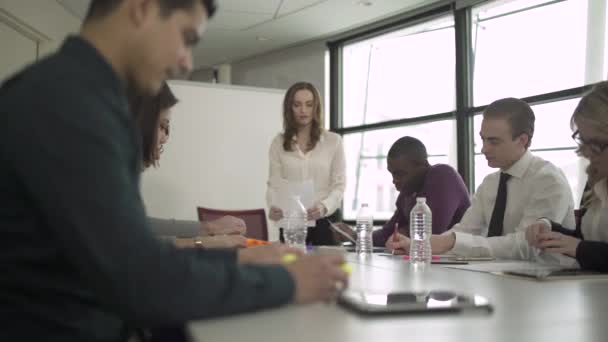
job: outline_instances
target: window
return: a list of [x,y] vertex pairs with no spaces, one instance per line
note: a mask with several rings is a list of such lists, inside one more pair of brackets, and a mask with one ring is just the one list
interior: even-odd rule
[[[579,179],[580,171],[584,169],[585,165],[581,158],[575,154],[576,144],[571,138],[570,118],[580,98],[534,106],[532,106],[536,118],[535,125],[535,131],[530,149],[533,154],[553,163],[563,171],[570,185],[575,201],[580,198],[581,190],[584,186],[585,178]],[[479,134],[481,127],[482,115],[476,115],[474,119],[475,139],[475,189],[479,186],[485,176],[498,170],[488,167],[485,158],[481,153],[482,142]]]
[[503,97],[526,97],[585,85],[587,26],[587,1],[578,0],[557,2],[521,0],[493,2],[473,9],[473,42],[474,64],[473,84],[474,90],[474,105],[484,105]]
[[[401,137],[408,135],[418,138],[425,143],[432,163],[447,163],[456,166],[455,122],[452,118],[455,107],[455,64],[454,21],[451,15],[370,38],[345,45],[343,51],[343,105],[342,128],[357,127],[378,123],[382,128],[364,129],[363,133],[344,132],[344,142],[347,160],[347,185],[343,203],[344,219],[353,220],[361,203],[368,203],[373,210],[375,219],[384,220],[390,218],[395,208],[394,204],[398,195],[392,183],[392,178],[386,168],[386,156],[393,143]],[[444,120],[429,122],[428,115],[445,114]],[[395,124],[394,120],[411,119],[409,123]]]
[[391,146],[398,139],[404,136],[413,136],[425,143],[431,164],[449,164],[456,168],[455,129],[455,120],[442,120],[433,122],[401,127],[375,130],[362,133],[345,134],[343,138],[345,149],[347,173],[347,188],[344,195],[343,207],[345,219],[354,219],[361,203],[368,203],[373,211],[375,219],[385,220],[391,217],[395,209],[395,202],[398,194],[392,182],[392,178],[387,169],[386,157]]
[[376,217],[380,222],[392,215],[397,194],[386,166],[386,154],[392,143],[401,136],[410,135],[421,139],[428,147],[431,163],[443,162],[457,167],[471,191],[478,187],[485,176],[495,170],[488,167],[484,156],[480,153],[481,145],[479,134],[483,107],[498,99],[508,97],[522,98],[532,106],[537,116],[531,151],[561,168],[569,182],[576,203],[586,180],[586,162],[574,154],[575,144],[571,139],[570,117],[581,96],[593,84],[608,77],[608,0],[501,0],[475,1],[476,6],[468,5],[469,1],[454,1],[450,3],[438,2],[426,6],[424,12],[405,13],[401,21],[330,43],[330,68],[341,68],[330,81],[332,93],[339,96],[331,102],[336,132],[343,134],[347,156],[347,184],[343,205],[345,220],[354,220],[358,205],[365,201],[376,210]]
[[455,65],[454,24],[451,16],[420,25],[400,30],[345,46],[343,54],[344,71],[343,82],[343,127],[349,127],[452,111],[455,107]]

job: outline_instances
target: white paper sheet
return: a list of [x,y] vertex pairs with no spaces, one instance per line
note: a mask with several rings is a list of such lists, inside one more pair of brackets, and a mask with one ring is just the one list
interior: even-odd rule
[[[295,196],[299,196],[304,207],[308,209],[313,207],[314,203],[314,185],[313,181],[309,179],[310,180],[298,181],[292,181],[282,180],[279,185],[277,193],[277,198],[273,199],[273,204],[285,212],[287,210],[290,197]],[[315,226],[315,220],[311,220],[306,223],[310,227]],[[278,222],[280,226],[283,223],[282,220]]]
[[545,265],[537,263],[522,261],[493,261],[491,262],[476,262],[465,265],[444,265],[444,267],[480,272],[495,273],[499,273],[507,271],[532,270],[556,270],[564,267],[557,265]]

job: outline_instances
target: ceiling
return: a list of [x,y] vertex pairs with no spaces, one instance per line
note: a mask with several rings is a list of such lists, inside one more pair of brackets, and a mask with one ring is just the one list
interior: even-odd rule
[[[330,37],[364,25],[390,17],[436,1],[437,0],[217,0],[219,8],[209,25],[208,30],[195,50],[195,67],[210,66],[237,61],[249,57],[319,39]],[[81,20],[84,16],[90,0],[55,0],[68,11]]]

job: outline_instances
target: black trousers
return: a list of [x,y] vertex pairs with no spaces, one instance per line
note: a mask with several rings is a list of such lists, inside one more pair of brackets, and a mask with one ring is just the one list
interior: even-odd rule
[[332,222],[335,222],[333,215],[328,217],[317,220],[315,227],[309,227],[306,240],[306,244],[309,245],[319,246],[320,245],[336,245],[336,242],[329,224],[328,219]]

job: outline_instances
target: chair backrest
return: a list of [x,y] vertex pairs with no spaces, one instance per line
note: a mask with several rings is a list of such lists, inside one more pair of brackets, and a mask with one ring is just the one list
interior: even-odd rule
[[227,215],[234,216],[243,219],[246,225],[246,237],[257,239],[268,241],[268,231],[265,210],[263,209],[237,210],[228,210],[214,209],[202,207],[197,207],[198,216],[200,222],[214,220]]

